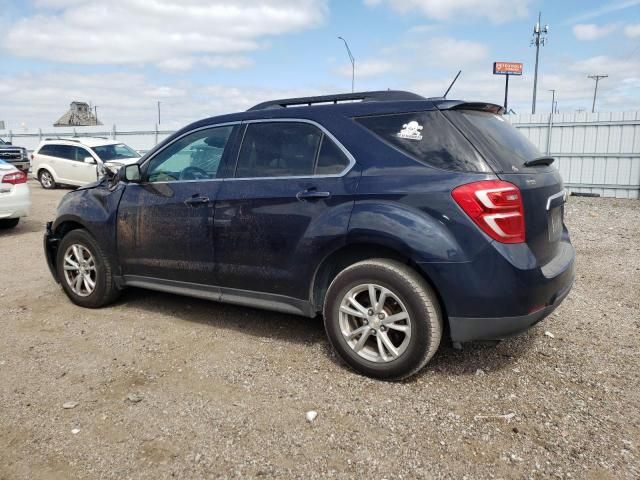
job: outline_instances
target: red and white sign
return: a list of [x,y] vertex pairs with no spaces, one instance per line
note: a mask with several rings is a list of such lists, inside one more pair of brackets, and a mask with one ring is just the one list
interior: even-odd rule
[[499,75],[522,75],[523,67],[523,63],[509,62],[494,62],[493,67],[493,73]]

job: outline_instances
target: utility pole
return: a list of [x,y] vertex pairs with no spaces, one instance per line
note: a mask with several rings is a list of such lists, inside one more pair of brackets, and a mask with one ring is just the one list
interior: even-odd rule
[[596,112],[595,111],[596,98],[597,94],[598,84],[600,80],[608,77],[608,75],[604,74],[600,74],[602,75],[591,75],[587,77],[595,80],[595,86],[593,100],[592,109],[592,113]]
[[530,45],[535,45],[536,49],[535,69],[534,78],[533,94],[532,107],[532,114],[535,114],[536,108],[537,79],[538,77],[539,51],[541,45],[544,46],[546,42],[546,36],[549,30],[548,24],[541,28],[541,11],[539,13],[538,21],[534,27],[533,32],[533,37]]
[[94,109],[95,119],[96,125],[98,125],[98,117],[97,110],[98,106],[96,105],[94,105]]
[[161,113],[160,106],[161,102],[159,101],[157,101],[157,105],[158,121],[158,125],[160,125],[161,121]]
[[555,89],[551,89],[550,92],[552,92],[552,96],[551,111],[552,114],[555,113],[555,94],[556,90]]
[[346,40],[343,37],[339,36],[338,38],[342,40],[344,42],[350,61],[352,65],[352,93],[354,92],[355,72],[355,59],[352,54],[348,44]]

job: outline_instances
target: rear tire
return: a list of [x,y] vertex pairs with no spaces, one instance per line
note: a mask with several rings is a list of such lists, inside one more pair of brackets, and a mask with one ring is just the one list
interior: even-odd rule
[[58,248],[56,262],[57,275],[63,289],[72,302],[80,306],[88,308],[99,308],[113,302],[118,296],[120,292],[113,279],[112,273],[113,269],[108,258],[96,240],[84,229],[73,230],[63,237]]
[[42,169],[38,175],[38,179],[41,185],[45,189],[56,189],[57,185],[52,174],[48,170]]
[[325,327],[330,343],[343,360],[355,370],[367,376],[389,380],[399,380],[415,374],[433,357],[440,344],[443,328],[443,321],[436,295],[425,280],[416,272],[401,262],[385,259],[372,259],[356,263],[346,268],[336,276],[329,287],[325,298],[323,311]]
[[0,229],[8,229],[16,227],[19,223],[20,218],[12,218],[10,219],[0,219]]

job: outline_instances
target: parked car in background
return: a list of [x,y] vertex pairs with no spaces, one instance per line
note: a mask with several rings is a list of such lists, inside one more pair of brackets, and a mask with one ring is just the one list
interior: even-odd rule
[[359,372],[378,378],[399,379],[419,371],[436,352],[444,335],[454,342],[502,338],[524,331],[551,313],[567,295],[573,283],[575,253],[563,221],[566,193],[552,158],[543,155],[502,116],[502,107],[491,104],[427,98],[408,92],[384,91],[279,100],[259,104],[248,111],[201,120],[175,133],[134,163],[123,167],[115,177],[63,196],[54,222],[47,225],[44,248],[51,273],[74,303],[91,309],[109,304],[127,285],[309,316],[323,315],[328,339],[343,360]]
[[9,142],[0,139],[0,159],[12,165],[22,171],[28,172],[30,165],[30,161],[28,152],[25,148],[14,146]]
[[28,215],[30,206],[30,195],[29,188],[27,184],[27,173],[20,170],[7,162],[0,160],[0,228],[12,228],[18,225],[20,218]]
[[33,153],[32,174],[45,189],[53,189],[59,184],[75,186],[82,186],[96,181],[109,169],[115,172],[120,166],[137,161],[141,156],[130,147],[120,142],[97,137],[74,138],[49,138],[44,140]]

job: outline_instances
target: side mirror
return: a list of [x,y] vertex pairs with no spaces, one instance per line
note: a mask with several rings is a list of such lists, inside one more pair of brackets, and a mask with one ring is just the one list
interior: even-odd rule
[[139,164],[131,164],[124,167],[123,181],[135,183],[140,182],[142,177],[140,168]]
[[7,145],[12,145],[12,142],[8,141],[4,143]]
[[96,160],[92,157],[89,156],[84,158],[84,163],[87,164],[96,164]]

